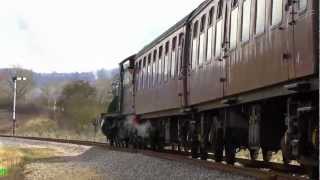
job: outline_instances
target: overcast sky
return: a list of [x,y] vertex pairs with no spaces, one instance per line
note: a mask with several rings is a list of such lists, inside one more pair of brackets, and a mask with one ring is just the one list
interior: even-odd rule
[[17,65],[39,72],[54,72],[93,71],[100,68],[112,69],[118,66],[118,62],[135,53],[167,29],[185,16],[200,4],[204,0],[146,0],[134,1],[130,0],[124,1],[117,0],[113,1],[109,0],[0,0],[0,68],[10,67]]

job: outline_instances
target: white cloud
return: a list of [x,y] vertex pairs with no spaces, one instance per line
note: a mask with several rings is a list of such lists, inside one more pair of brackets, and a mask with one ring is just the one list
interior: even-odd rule
[[78,71],[89,71],[101,68],[112,68],[117,67],[119,61],[136,52],[194,9],[203,0],[190,0],[187,2],[183,0],[160,0],[120,1],[96,0],[0,0],[0,68],[18,64],[26,68],[41,72],[48,72],[55,71],[59,72]]

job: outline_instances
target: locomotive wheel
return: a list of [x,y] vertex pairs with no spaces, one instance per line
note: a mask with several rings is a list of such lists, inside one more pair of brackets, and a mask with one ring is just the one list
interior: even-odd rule
[[191,148],[191,155],[193,159],[194,157],[194,159],[198,157],[197,155],[198,151],[196,150],[198,150],[197,146],[193,145]]
[[226,160],[227,164],[229,164],[233,165],[235,162],[235,149],[233,148],[227,148],[226,151]]
[[257,160],[257,159],[259,155],[259,150],[255,149],[249,149],[250,155],[251,160]]
[[267,150],[268,149],[262,149],[263,160],[266,162],[269,162],[271,160],[272,156],[272,152]]
[[214,148],[214,153],[215,161],[217,162],[221,162],[223,159],[223,134],[222,129],[218,129],[216,135],[215,140],[213,144]]
[[200,150],[200,156],[201,160],[207,160],[208,156],[208,153],[206,147],[201,147]]
[[223,149],[221,148],[217,149],[219,150],[215,150],[215,154],[214,155],[216,163],[217,162],[221,162],[223,159]]

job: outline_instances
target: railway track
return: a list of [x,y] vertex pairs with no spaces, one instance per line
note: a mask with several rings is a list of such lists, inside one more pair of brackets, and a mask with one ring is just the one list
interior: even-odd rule
[[168,160],[184,162],[185,163],[203,167],[208,169],[221,171],[233,174],[252,177],[261,180],[302,180],[309,179],[305,176],[302,175],[306,173],[305,172],[302,167],[294,165],[288,165],[286,166],[282,164],[260,161],[252,161],[247,159],[243,159],[237,158],[235,161],[243,165],[239,166],[235,166],[229,165],[222,163],[218,163],[210,161],[204,161],[190,158],[190,154],[187,152],[183,152],[172,150],[164,150],[160,152],[150,151],[152,150],[146,150],[126,148],[122,148],[112,147],[108,144],[99,142],[77,140],[61,139],[57,139],[36,137],[16,136],[4,135],[0,135],[0,137],[14,138],[34,140],[53,142],[73,144],[90,146],[94,146],[98,147],[107,148],[111,150],[118,151],[133,153],[138,153],[149,156]]

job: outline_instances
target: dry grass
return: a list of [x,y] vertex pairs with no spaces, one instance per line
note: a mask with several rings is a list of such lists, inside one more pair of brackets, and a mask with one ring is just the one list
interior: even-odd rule
[[26,123],[17,128],[17,135],[26,136],[42,137],[55,138],[69,139],[80,140],[85,140],[102,142],[106,141],[104,136],[99,129],[99,130],[95,135],[94,132],[93,127],[89,127],[85,130],[79,134],[80,133],[76,133],[76,131],[72,130],[63,129],[59,127],[57,122],[45,117],[39,117],[28,120]]
[[4,177],[0,177],[0,180],[5,179],[23,179],[23,167],[26,163],[39,159],[52,157],[56,155],[57,153],[55,150],[47,148],[24,148],[4,147],[0,147],[0,167],[8,170],[8,174]]

